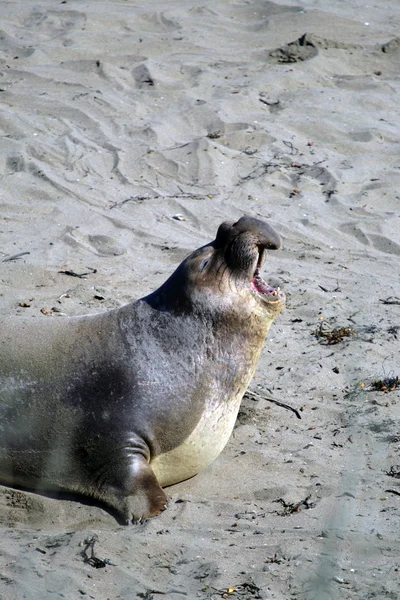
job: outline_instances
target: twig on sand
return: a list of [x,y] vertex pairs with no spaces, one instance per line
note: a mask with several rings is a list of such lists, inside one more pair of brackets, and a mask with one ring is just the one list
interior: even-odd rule
[[86,267],[91,271],[79,274],[71,270],[66,270],[58,271],[58,273],[73,277],[81,278],[82,279],[86,279],[87,274],[88,275],[97,273],[97,269],[92,268],[90,267]]
[[268,401],[288,410],[293,411],[296,415],[298,419],[302,419],[299,411],[291,406],[276,399],[270,395],[263,393],[261,394],[248,389],[244,395],[257,400],[263,399]]
[[380,302],[384,303],[382,304],[393,305],[400,305],[400,299],[396,297],[392,296],[389,297],[385,299],[380,299]]
[[24,252],[21,252],[7,257],[2,260],[2,262],[5,262],[17,260],[21,258],[22,256],[30,254],[29,250]]
[[398,496],[400,496],[400,492],[395,490],[389,489],[385,490],[386,493],[390,493],[394,494]]

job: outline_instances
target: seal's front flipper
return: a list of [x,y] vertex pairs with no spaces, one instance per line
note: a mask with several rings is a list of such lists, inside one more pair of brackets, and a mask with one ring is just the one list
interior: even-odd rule
[[167,502],[167,498],[158,481],[151,467],[147,462],[145,458],[141,456],[136,456],[131,460],[130,471],[122,485],[114,486],[109,486],[103,497],[107,504],[117,511],[124,521],[129,524],[139,522],[158,515],[166,508]]
[[125,516],[128,522],[135,522],[144,520],[158,515],[166,508],[167,502],[167,498],[156,477],[150,465],[143,459],[138,458],[133,466],[133,472],[131,481],[127,491]]

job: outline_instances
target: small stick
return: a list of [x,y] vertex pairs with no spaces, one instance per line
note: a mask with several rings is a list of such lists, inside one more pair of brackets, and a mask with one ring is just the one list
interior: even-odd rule
[[398,297],[391,296],[385,299],[380,299],[380,303],[381,302],[384,304],[400,305],[400,299],[396,298]]
[[20,259],[22,256],[30,254],[29,250],[24,252],[21,252],[11,256],[7,257],[6,258],[2,260],[2,262],[6,262]]
[[386,489],[388,490],[385,490],[385,492],[394,494],[400,496],[400,492],[395,490],[390,489]]
[[261,394],[258,393],[250,390],[247,390],[245,394],[246,395],[255,399],[263,399],[273,403],[285,409],[293,411],[296,415],[298,419],[301,419],[301,416],[298,410],[285,403],[281,402],[269,395]]
[[92,271],[79,274],[71,270],[68,270],[58,271],[58,273],[66,275],[83,279],[86,279],[87,274],[88,275],[97,273],[97,269],[92,268],[90,267],[86,267]]
[[269,101],[262,98],[259,98],[259,101],[264,104],[268,106],[275,106],[280,104],[280,102],[279,100],[275,101]]

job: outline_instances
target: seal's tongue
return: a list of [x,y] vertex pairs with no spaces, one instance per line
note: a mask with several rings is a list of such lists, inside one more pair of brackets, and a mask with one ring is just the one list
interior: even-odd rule
[[279,293],[279,288],[275,288],[271,286],[266,282],[262,278],[260,274],[260,269],[258,266],[255,272],[251,281],[251,285],[252,289],[260,294],[266,294],[275,296]]

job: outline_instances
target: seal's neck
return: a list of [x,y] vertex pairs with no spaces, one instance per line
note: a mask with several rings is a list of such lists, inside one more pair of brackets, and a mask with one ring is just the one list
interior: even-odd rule
[[[164,285],[149,295],[140,300],[146,304],[152,309],[154,322],[158,322],[161,317],[164,327],[168,324],[173,328],[183,319],[192,323],[195,329],[206,327],[214,339],[220,339],[223,346],[232,337],[237,338],[237,343],[247,345],[248,340],[253,347],[261,347],[273,320],[264,315],[249,311],[248,304],[243,299],[232,302],[227,298],[217,298],[211,294],[208,298],[205,290],[198,298],[188,298],[174,292],[174,288],[169,282],[168,286]],[[162,315],[168,316],[168,320],[165,324]]]
[[241,335],[247,336],[256,344],[262,344],[274,318],[253,298],[252,294],[243,287],[236,285],[226,290],[216,283],[216,287],[191,285],[188,281],[182,284],[182,274],[179,268],[156,290],[142,299],[154,312],[154,316],[165,313],[178,319],[184,317],[207,325],[213,330],[215,335],[221,331],[223,336],[233,332],[241,332]]
[[178,286],[171,285],[170,279],[161,286],[161,287],[142,299],[144,301],[155,310],[160,312],[179,313],[186,313],[192,311],[192,303],[181,290]]

